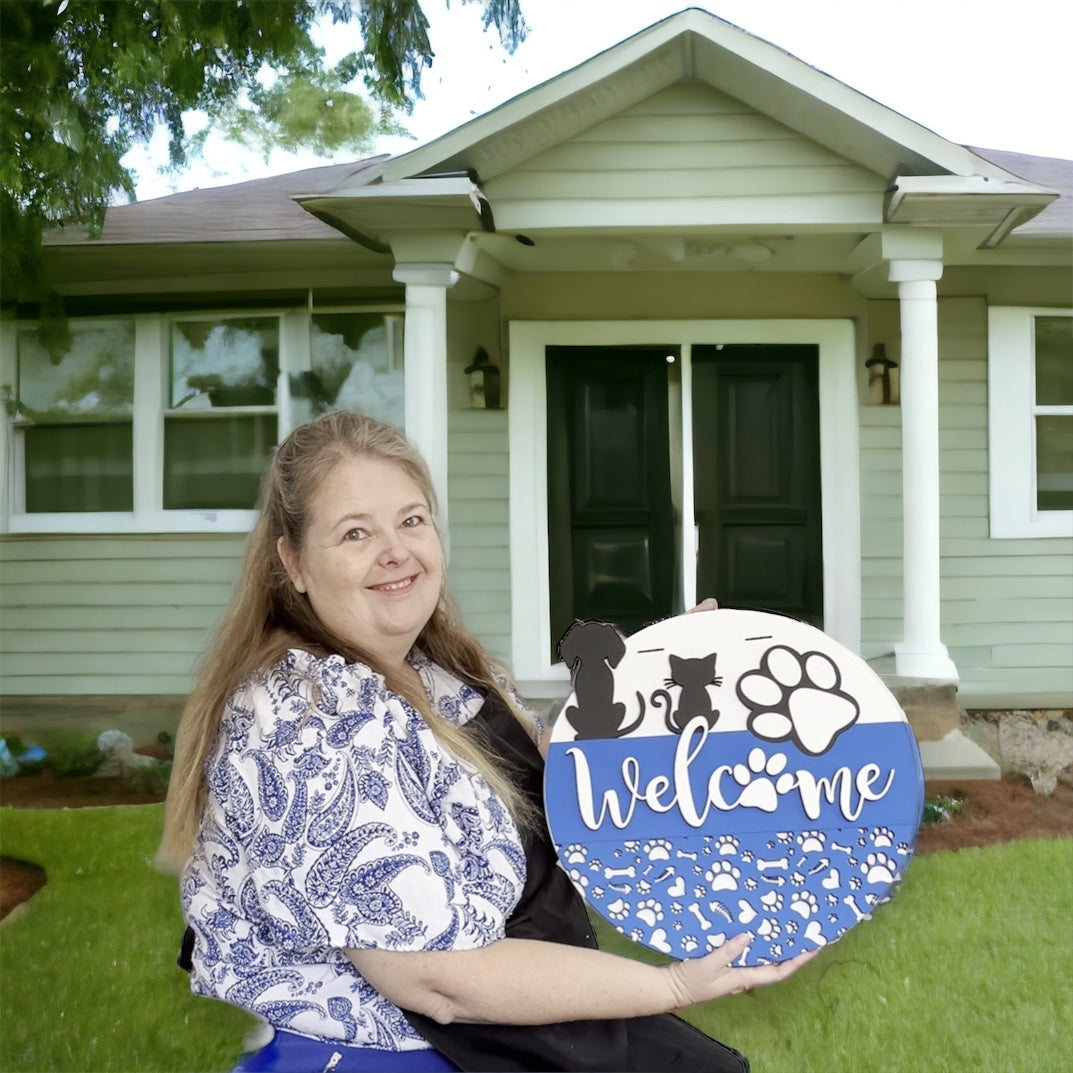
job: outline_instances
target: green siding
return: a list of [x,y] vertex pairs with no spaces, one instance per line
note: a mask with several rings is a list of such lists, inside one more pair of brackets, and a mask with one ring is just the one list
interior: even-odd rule
[[81,536],[6,537],[0,540],[0,688],[5,695],[118,695],[185,694],[192,685],[194,666],[231,593],[244,538],[240,533],[232,536]]
[[449,412],[449,467],[448,486],[451,547],[448,574],[451,588],[461,607],[467,627],[500,659],[509,659],[511,628],[510,616],[509,507],[509,460],[507,410],[454,409]]
[[[939,371],[941,498],[941,594],[942,638],[960,672],[962,701],[971,705],[1031,706],[1036,702],[1073,704],[1073,541],[1066,539],[991,540],[989,536],[987,389],[987,308],[983,298],[940,299],[939,309],[940,359]],[[868,658],[889,654],[901,635],[901,436],[899,407],[864,406],[861,415],[862,473],[862,652]]]
[[614,202],[675,201],[720,198],[780,199],[791,193],[799,205],[813,198],[829,201],[838,195],[881,195],[883,179],[727,95],[700,83],[678,83],[563,143],[535,155],[516,168],[487,182],[486,193],[497,207],[514,202],[578,201],[606,206]]

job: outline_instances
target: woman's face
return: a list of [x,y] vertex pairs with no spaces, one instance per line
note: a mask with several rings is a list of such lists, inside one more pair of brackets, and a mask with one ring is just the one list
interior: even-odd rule
[[295,589],[307,595],[317,618],[334,633],[393,667],[399,667],[438,604],[443,574],[442,549],[427,500],[413,479],[395,462],[363,456],[343,459],[330,471],[310,501],[310,526],[298,555],[281,537],[276,547]]

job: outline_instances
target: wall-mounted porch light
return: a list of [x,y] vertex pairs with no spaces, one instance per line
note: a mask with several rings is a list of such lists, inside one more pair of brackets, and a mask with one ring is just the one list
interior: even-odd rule
[[887,357],[884,343],[875,343],[871,357],[866,360],[865,365],[869,372],[868,385],[868,397],[870,402],[885,405],[891,405],[899,403],[898,363]]
[[501,408],[500,369],[492,363],[487,352],[483,347],[479,347],[471,364],[464,369],[469,379],[469,395],[471,408],[496,409]]

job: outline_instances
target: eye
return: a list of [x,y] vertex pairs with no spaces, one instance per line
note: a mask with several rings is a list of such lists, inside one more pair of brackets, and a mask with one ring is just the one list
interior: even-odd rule
[[408,528],[413,528],[422,525],[426,523],[426,518],[420,514],[415,514],[406,518],[402,523],[403,527]]
[[344,535],[343,540],[346,541],[359,541],[366,538],[368,534],[366,530],[358,526],[347,531]]

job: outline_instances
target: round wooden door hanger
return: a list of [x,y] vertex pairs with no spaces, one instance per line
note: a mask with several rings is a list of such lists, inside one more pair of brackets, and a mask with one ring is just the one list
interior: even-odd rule
[[675,958],[700,957],[746,929],[755,937],[741,964],[771,964],[834,941],[888,899],[911,857],[923,809],[924,781],[916,740],[897,701],[864,661],[806,623],[767,613],[722,609],[671,617],[625,639],[607,622],[576,622],[560,642],[560,654],[571,671],[573,690],[553,727],[545,774],[547,820],[561,861],[579,892],[613,927],[637,942]]

